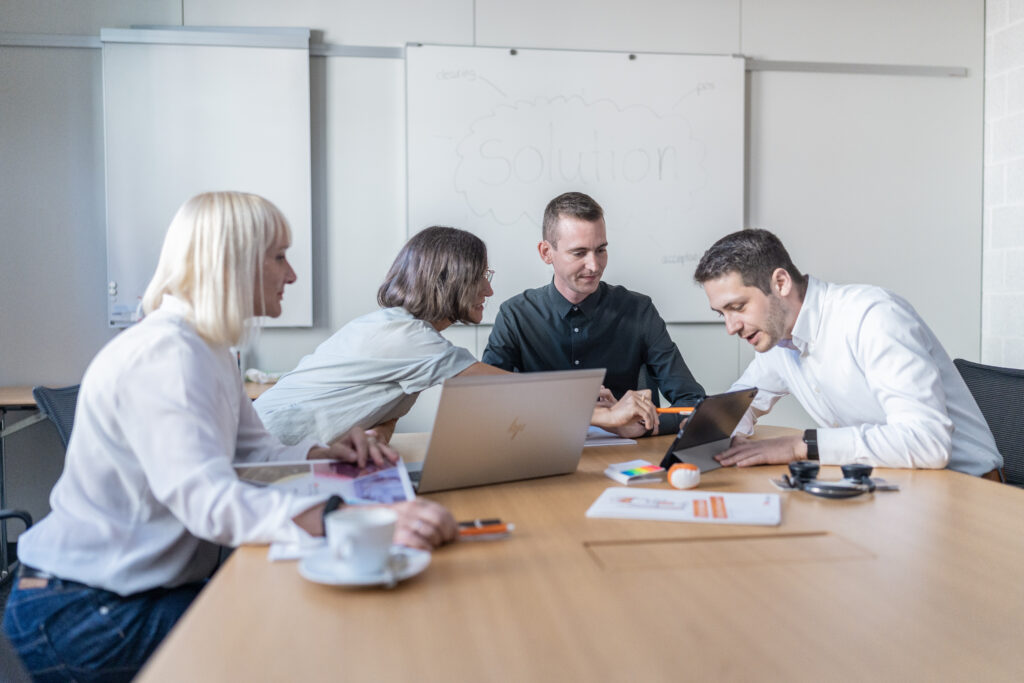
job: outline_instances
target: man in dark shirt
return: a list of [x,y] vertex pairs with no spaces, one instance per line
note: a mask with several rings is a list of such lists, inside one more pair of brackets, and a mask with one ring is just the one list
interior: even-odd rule
[[[656,401],[658,388],[675,407],[692,405],[705,396],[703,388],[695,381],[649,297],[600,281],[608,259],[605,223],[601,207],[588,195],[573,192],[558,196],[546,206],[543,222],[543,239],[538,246],[540,257],[554,268],[553,282],[544,287],[525,291],[502,304],[481,361],[507,370],[528,372],[586,368],[607,368],[604,384],[618,400],[637,388],[641,369],[646,369]],[[680,422],[679,415],[661,415],[657,427],[645,433],[657,434],[676,433]],[[644,436],[645,430],[636,422],[616,430],[623,436]]]

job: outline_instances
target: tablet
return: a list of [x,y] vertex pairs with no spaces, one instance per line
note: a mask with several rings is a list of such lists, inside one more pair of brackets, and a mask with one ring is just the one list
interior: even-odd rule
[[696,464],[702,473],[722,467],[713,457],[729,447],[732,433],[746,412],[758,391],[755,387],[706,397],[701,401],[672,444],[661,462],[661,467],[667,469],[673,464],[683,462]]

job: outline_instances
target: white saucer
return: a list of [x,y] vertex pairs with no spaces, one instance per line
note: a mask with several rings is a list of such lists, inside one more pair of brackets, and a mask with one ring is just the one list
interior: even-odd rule
[[318,583],[337,586],[369,586],[393,584],[419,574],[431,563],[431,552],[395,545],[391,549],[391,565],[394,569],[393,574],[387,571],[368,574],[360,574],[354,572],[335,559],[329,548],[324,548],[302,559],[298,567],[300,575],[308,580]]

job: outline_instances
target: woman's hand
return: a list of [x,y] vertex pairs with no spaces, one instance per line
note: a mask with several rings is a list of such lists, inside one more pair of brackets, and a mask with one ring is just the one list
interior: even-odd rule
[[379,424],[365,431],[368,437],[375,436],[380,444],[389,444],[394,432],[398,417]]
[[385,467],[398,462],[399,455],[384,442],[379,439],[374,430],[365,430],[355,427],[333,440],[328,447],[312,447],[308,453],[307,459],[333,459],[347,462],[356,463],[359,467],[363,467],[370,461],[379,466]]
[[[454,540],[458,534],[458,527],[450,512],[439,504],[423,499],[417,499],[385,506],[394,510],[399,515],[392,542],[418,549],[429,550]],[[321,503],[295,516],[293,521],[312,536],[323,536],[325,532],[322,521],[325,503]]]
[[449,510],[436,503],[420,498],[413,500],[390,505],[399,515],[393,542],[410,547],[428,550],[453,541],[457,536],[457,525]]

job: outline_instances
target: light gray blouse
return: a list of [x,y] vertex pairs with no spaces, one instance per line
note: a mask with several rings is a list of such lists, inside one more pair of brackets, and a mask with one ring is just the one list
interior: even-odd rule
[[454,345],[427,322],[414,317],[403,308],[385,308],[353,320],[341,328],[261,396],[254,405],[266,428],[286,444],[293,444],[308,437],[328,442],[356,426],[366,428],[405,415],[411,408],[420,392],[461,372],[477,361],[468,350]]

